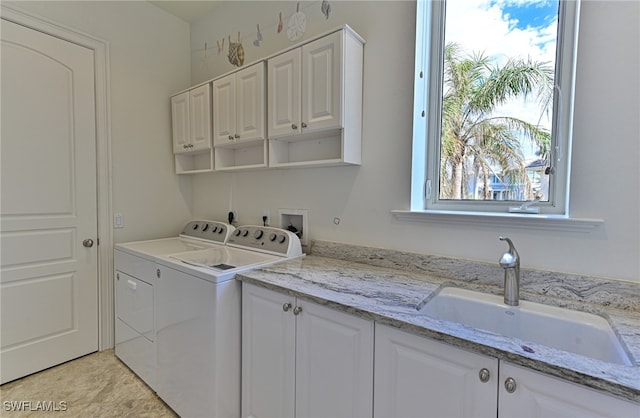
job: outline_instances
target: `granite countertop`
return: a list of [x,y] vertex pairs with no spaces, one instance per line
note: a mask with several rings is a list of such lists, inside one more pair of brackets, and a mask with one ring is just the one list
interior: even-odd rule
[[607,319],[619,336],[634,366],[618,365],[517,339],[503,336],[459,324],[416,314],[417,310],[442,287],[453,286],[501,295],[501,269],[494,270],[494,266],[451,259],[322,242],[314,243],[312,255],[236,275],[238,280],[282,292],[447,343],[472,351],[495,357],[640,403],[640,312],[637,284],[522,270],[521,275],[521,299],[599,314]]

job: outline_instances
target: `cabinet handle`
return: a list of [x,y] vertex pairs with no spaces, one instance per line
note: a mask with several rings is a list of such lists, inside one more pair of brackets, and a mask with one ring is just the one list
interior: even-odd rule
[[307,124],[304,122],[302,122],[301,125],[302,128],[307,128]]
[[236,132],[235,137],[237,139],[241,138],[240,137]]
[[157,278],[160,278],[161,276],[161,272],[159,268],[158,270],[157,268],[156,273]]
[[292,124],[291,127],[293,130],[299,129],[298,128],[296,124]]
[[287,312],[291,309],[292,305],[291,303],[287,303],[283,304],[282,308],[284,312]]
[[485,383],[489,381],[490,379],[490,371],[486,368],[482,368],[479,372],[479,378],[481,382]]
[[118,272],[116,275],[117,280],[120,280],[120,276]]
[[183,146],[183,149],[186,149],[188,147],[185,143]]
[[513,378],[510,377],[506,379],[504,383],[505,388],[508,393],[513,393],[515,392],[517,387],[516,382]]
[[235,138],[231,135],[229,135],[228,138],[229,140],[233,140]]
[[293,314],[297,316],[298,315],[302,312],[302,307],[298,306],[296,306],[293,311]]

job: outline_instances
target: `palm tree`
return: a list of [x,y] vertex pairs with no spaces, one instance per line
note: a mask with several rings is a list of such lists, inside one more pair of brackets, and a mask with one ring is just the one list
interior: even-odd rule
[[537,152],[541,158],[548,158],[551,139],[550,132],[534,123],[510,116],[495,116],[495,109],[512,98],[526,98],[534,93],[542,110],[546,112],[552,100],[554,71],[547,64],[512,58],[502,65],[494,65],[490,59],[479,53],[464,57],[456,43],[450,43],[445,46],[440,179],[440,198],[447,199],[478,198],[473,191],[468,190],[468,172],[472,172],[476,181],[482,177],[484,184],[483,199],[489,199],[489,181],[492,167],[501,166],[501,174],[504,179],[528,185],[528,196],[532,192],[525,169],[524,158],[521,148],[520,137],[530,139],[538,148]]

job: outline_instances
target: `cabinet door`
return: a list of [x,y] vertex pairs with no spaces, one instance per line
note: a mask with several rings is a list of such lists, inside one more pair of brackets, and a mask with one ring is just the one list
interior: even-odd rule
[[189,108],[189,92],[184,92],[171,98],[172,122],[172,127],[173,147],[174,153],[180,153],[190,151],[187,147],[189,143],[190,131]]
[[295,302],[295,298],[252,285],[243,282],[242,299],[242,417],[280,417],[285,418],[294,416],[295,376],[295,317],[291,312]]
[[300,134],[301,130],[300,116],[301,94],[301,49],[297,48],[268,60],[268,138],[277,138]]
[[[413,335],[398,329],[383,325],[376,324],[375,337],[375,367],[374,408],[375,416],[380,418],[389,417],[496,417],[497,398],[498,359],[465,351],[424,337]],[[478,375],[483,368],[489,372],[488,382],[483,383]]]
[[236,132],[239,137],[237,142],[253,141],[265,139],[265,96],[264,73],[264,63],[262,62],[239,71],[235,74],[236,78],[237,107],[236,122]]
[[210,83],[189,91],[189,98],[190,130],[191,150],[211,149],[211,104]]
[[231,143],[235,143],[236,127],[236,74],[231,74],[213,82],[213,118],[214,140],[214,145],[227,145]]
[[296,332],[296,417],[371,417],[373,404],[373,321],[367,320],[316,304],[298,300],[297,306],[303,310],[297,315]]
[[302,114],[303,132],[310,132],[342,127],[342,45],[343,33],[340,31],[307,44],[302,47]]
[[[533,417],[599,417],[636,418],[640,416],[640,405],[635,403],[604,394],[588,388],[547,375],[527,369],[502,361],[500,367],[499,404],[499,418],[519,417],[517,418]],[[515,390],[509,393],[505,386],[505,381],[510,377],[515,383]]]

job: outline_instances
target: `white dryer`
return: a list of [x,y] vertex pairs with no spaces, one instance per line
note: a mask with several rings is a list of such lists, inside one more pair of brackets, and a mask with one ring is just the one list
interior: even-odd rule
[[223,247],[231,233],[236,229],[232,226],[221,222],[202,220],[188,222],[178,237],[117,244],[114,251],[115,283],[115,354],[119,358],[152,388],[156,389],[156,356],[155,341],[156,337],[155,318],[155,286],[158,273],[157,256],[169,254],[215,247]]

